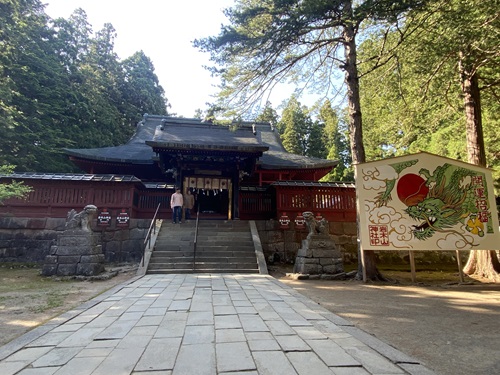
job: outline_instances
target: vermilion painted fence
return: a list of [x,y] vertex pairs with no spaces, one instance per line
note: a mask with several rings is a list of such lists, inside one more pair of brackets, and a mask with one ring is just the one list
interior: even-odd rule
[[[170,197],[173,191],[166,189],[143,189],[137,180],[115,182],[111,181],[85,181],[81,179],[77,181],[46,179],[25,180],[25,184],[33,187],[33,191],[24,199],[9,198],[0,205],[0,217],[12,216],[37,218],[50,217],[65,217],[71,209],[80,210],[88,204],[95,204],[100,210],[105,208],[113,215],[124,209],[128,211],[131,218],[151,218],[160,202],[161,203],[160,218],[167,218],[171,216]],[[356,208],[355,189],[351,186],[340,186],[336,184],[306,183],[290,183],[275,184],[273,188],[264,191],[240,190],[238,202],[240,220],[266,220],[272,218],[278,219],[285,211],[293,221],[300,212],[311,211],[315,214],[320,214],[329,221],[356,221]]]
[[239,191],[239,217],[243,220],[267,220],[276,216],[275,201],[273,192],[265,191]]
[[328,186],[328,184],[312,184],[308,186],[305,184],[301,186],[291,184],[286,186],[280,185],[275,186],[276,190],[276,205],[277,215],[279,216],[286,212],[290,219],[294,220],[297,215],[307,211],[311,211],[316,215],[320,213],[322,217],[331,222],[356,222],[356,199],[355,188],[352,186]]
[[4,201],[0,207],[0,216],[6,216],[29,217],[35,218],[40,217],[66,217],[68,212],[73,209],[80,210],[88,204],[93,204],[100,208],[106,208],[110,210],[116,210],[127,209],[132,217],[138,213],[138,208],[134,203],[136,191],[135,187],[133,183],[100,183],[98,187],[93,183],[86,181],[43,181],[29,180],[24,183],[30,186],[34,189],[23,199],[12,198]]

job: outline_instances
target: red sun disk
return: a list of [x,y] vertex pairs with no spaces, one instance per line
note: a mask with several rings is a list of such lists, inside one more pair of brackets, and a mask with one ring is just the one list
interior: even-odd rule
[[398,197],[406,206],[410,206],[415,205],[424,200],[428,193],[429,189],[425,184],[425,180],[421,176],[411,173],[404,175],[400,177],[397,183],[397,191]]

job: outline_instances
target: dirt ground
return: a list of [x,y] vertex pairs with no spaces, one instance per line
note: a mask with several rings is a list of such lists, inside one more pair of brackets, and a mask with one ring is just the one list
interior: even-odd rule
[[87,301],[131,277],[135,276],[137,268],[128,265],[107,267],[106,273],[102,275],[101,280],[76,280],[67,278],[49,277],[42,277],[38,268],[20,264],[7,264],[0,264],[0,346],[23,334],[33,328]]
[[[358,327],[407,354],[420,360],[429,368],[442,375],[500,374],[500,328],[500,284],[489,284],[470,279],[464,284],[458,284],[458,276],[455,272],[423,271],[417,273],[417,284],[411,283],[409,272],[383,270],[383,274],[390,278],[390,282],[364,283],[352,280],[337,281],[319,280],[294,280],[285,274],[291,271],[287,266],[270,266],[270,274],[334,313],[347,319]],[[135,268],[128,266],[107,268],[118,273],[115,277],[98,281],[82,281],[40,277],[38,269],[0,263],[0,346],[48,320],[135,276]]]

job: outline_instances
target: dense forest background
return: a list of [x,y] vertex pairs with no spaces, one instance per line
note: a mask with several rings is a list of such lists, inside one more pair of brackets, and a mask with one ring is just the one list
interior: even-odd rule
[[[93,31],[83,10],[77,9],[69,19],[52,19],[45,14],[43,4],[37,0],[0,0],[0,165],[15,165],[16,171],[59,172],[76,172],[75,168],[62,152],[62,148],[88,148],[118,145],[127,142],[144,113],[168,115],[169,103],[155,73],[152,61],[141,51],[121,61],[114,51],[114,39],[118,36],[110,23],[97,32]],[[413,152],[425,151],[467,162],[466,123],[459,70],[459,62],[454,49],[471,40],[479,52],[475,55],[479,84],[487,164],[493,170],[497,189],[500,185],[500,96],[498,90],[500,79],[500,50],[498,1],[485,2],[478,1],[449,1],[458,4],[466,3],[468,8],[451,8],[445,15],[438,12],[419,21],[418,15],[401,22],[397,28],[385,29],[371,25],[362,31],[358,49],[358,66],[360,73],[360,94],[363,111],[363,140],[368,161]],[[341,160],[339,167],[324,179],[330,181],[353,181],[348,129],[348,115],[341,88],[337,88],[335,104],[325,99],[310,107],[301,104],[299,95],[293,95],[277,107],[268,102],[264,107],[244,115],[245,120],[271,121],[282,137],[284,147],[290,152],[315,157]],[[199,110],[192,117],[204,117],[213,109]],[[404,32],[410,35],[402,44],[397,36]]]
[[15,165],[17,171],[58,172],[72,172],[76,169],[62,152],[62,148],[88,148],[118,145],[126,142],[133,133],[136,125],[144,113],[167,115],[168,102],[154,72],[154,67],[150,59],[141,51],[121,61],[114,51],[114,41],[116,34],[111,24],[104,25],[103,29],[94,33],[83,10],[76,10],[69,19],[50,19],[45,13],[43,4],[37,0],[0,0],[0,165]]

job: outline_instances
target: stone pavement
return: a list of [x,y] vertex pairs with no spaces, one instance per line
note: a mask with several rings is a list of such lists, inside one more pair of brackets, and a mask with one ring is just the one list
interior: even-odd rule
[[355,375],[368,374],[434,374],[416,360],[356,328],[349,322],[332,313],[270,276],[253,274],[170,274],[138,277],[118,286],[81,306],[54,319],[0,348],[0,374],[79,375],[89,374],[96,375],[135,374],[149,375],[170,374],[206,375],[221,374],[273,374]]

